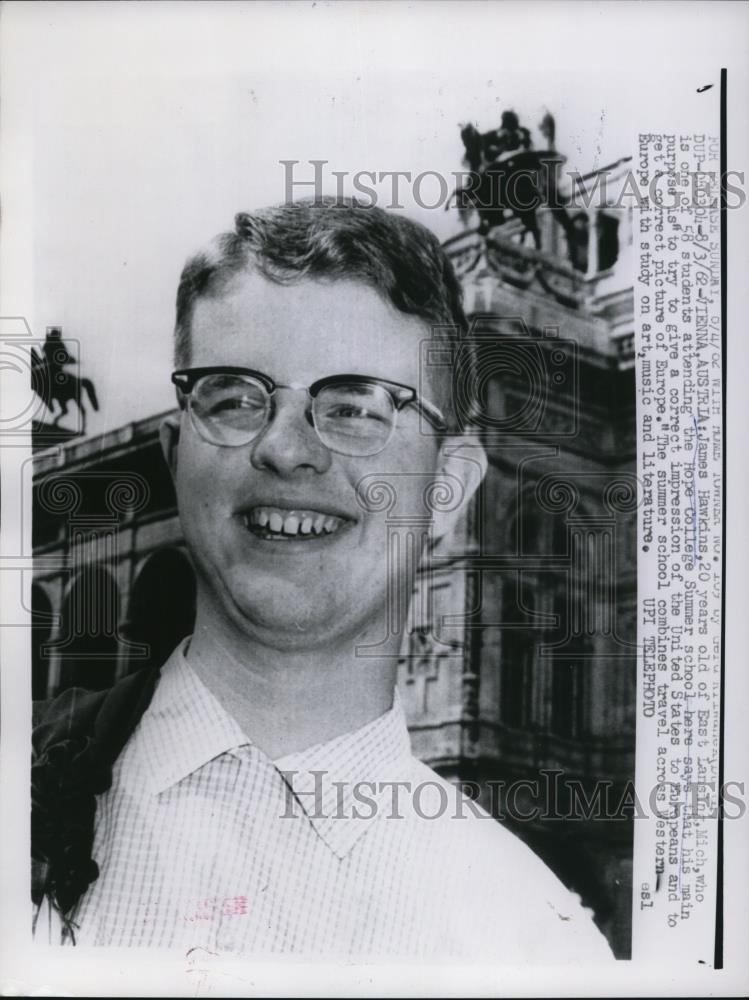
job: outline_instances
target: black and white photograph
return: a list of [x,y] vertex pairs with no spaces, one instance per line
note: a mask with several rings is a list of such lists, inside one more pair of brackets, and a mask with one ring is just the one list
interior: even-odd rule
[[740,575],[741,445],[743,371],[741,250],[746,251],[746,69],[739,63],[747,5],[623,3],[350,3],[5,3],[0,11],[2,194],[0,337],[2,500],[2,882],[0,989],[12,995],[433,995],[626,995],[698,982],[701,995],[740,995],[749,975],[745,954],[747,841]]

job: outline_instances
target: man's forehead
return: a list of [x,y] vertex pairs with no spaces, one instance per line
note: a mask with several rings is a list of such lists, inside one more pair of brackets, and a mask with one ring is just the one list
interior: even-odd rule
[[420,318],[400,312],[375,289],[364,282],[341,278],[307,278],[281,283],[272,281],[256,273],[245,273],[235,276],[220,289],[196,300],[192,320],[192,363],[243,363],[240,358],[243,352],[291,361],[296,356],[299,361],[326,358],[326,371],[341,370],[346,361],[356,371],[365,363],[377,361],[418,369],[421,342],[429,336],[429,325]]
[[302,306],[307,314],[319,307],[331,315],[368,315],[375,312],[381,322],[383,314],[388,315],[392,323],[406,326],[426,324],[424,320],[398,310],[389,299],[386,292],[360,279],[341,276],[313,276],[293,277],[273,280],[256,271],[243,271],[230,276],[208,294],[199,296],[195,304],[195,313],[202,309],[212,311],[219,310],[240,315],[248,310],[254,315],[265,313],[283,314]]

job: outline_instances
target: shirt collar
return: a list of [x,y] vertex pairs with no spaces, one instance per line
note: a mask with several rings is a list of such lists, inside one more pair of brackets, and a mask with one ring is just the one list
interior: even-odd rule
[[[397,689],[391,710],[354,731],[275,760],[273,764],[293,795],[296,815],[305,814],[315,831],[339,858],[343,858],[376,818],[391,808],[394,781],[402,780],[411,759],[410,738]],[[186,638],[165,663],[153,699],[139,726],[139,758],[151,793],[163,792],[218,756],[252,744],[249,738],[198,677],[185,658]]]
[[377,818],[385,815],[391,808],[394,781],[402,780],[407,774],[411,755],[410,739],[399,696],[395,690],[392,708],[381,716],[353,732],[346,733],[329,741],[277,759],[274,763],[316,832],[339,858],[344,858],[359,838]]
[[140,760],[146,773],[150,790],[156,794],[164,791],[221,754],[251,743],[238,724],[225,710],[188,664],[184,655],[188,640],[186,638],[175,650],[162,668],[158,685],[150,705],[140,723],[139,740]]

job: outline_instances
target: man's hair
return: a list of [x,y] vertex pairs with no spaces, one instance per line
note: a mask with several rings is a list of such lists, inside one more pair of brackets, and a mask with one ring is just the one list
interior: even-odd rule
[[[373,288],[401,312],[421,318],[440,336],[464,337],[467,325],[462,303],[462,291],[451,264],[435,236],[426,227],[404,217],[351,199],[329,197],[288,203],[254,212],[236,214],[234,231],[221,234],[188,260],[181,274],[176,300],[175,363],[178,368],[189,367],[191,356],[191,319],[197,299],[220,294],[237,274],[255,272],[281,285],[316,277],[360,281]],[[450,386],[442,395],[449,424],[455,423]],[[437,382],[443,382],[450,372],[433,373]]]

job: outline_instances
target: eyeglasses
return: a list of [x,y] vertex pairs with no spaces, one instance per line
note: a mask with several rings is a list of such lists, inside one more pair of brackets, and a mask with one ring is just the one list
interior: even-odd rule
[[186,369],[173,372],[171,378],[177,389],[180,406],[187,406],[193,427],[204,440],[217,446],[240,447],[253,441],[272,419],[275,410],[274,395],[279,388],[307,392],[310,401],[306,416],[324,446],[341,454],[360,457],[376,455],[387,446],[395,430],[398,412],[411,404],[439,432],[447,432],[447,422],[438,408],[420,397],[412,387],[374,377],[346,374],[330,376],[316,381],[309,386],[277,383],[265,373],[238,367],[223,366]]

